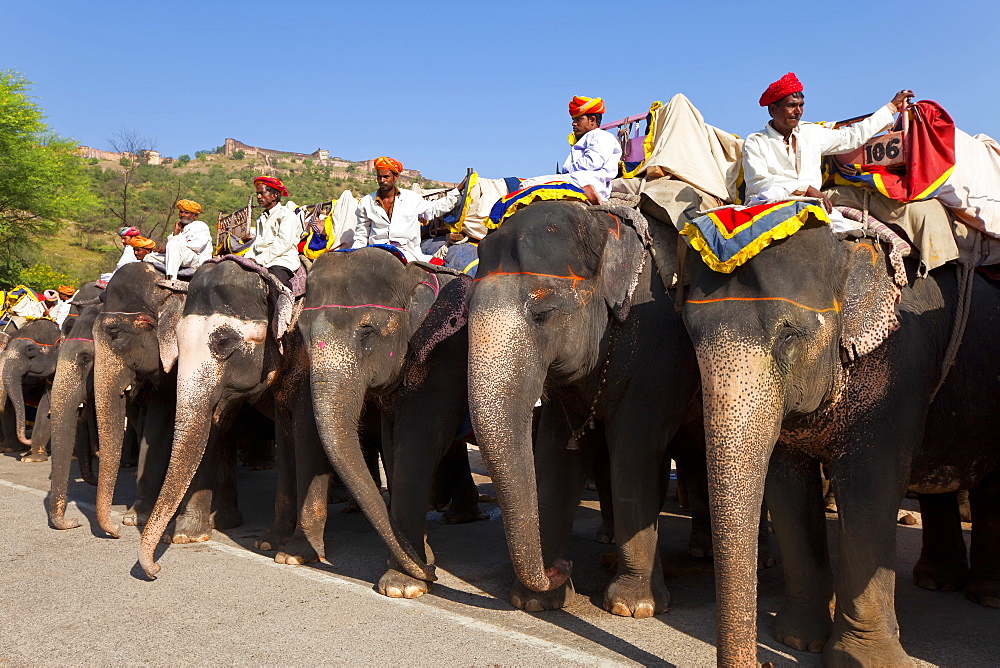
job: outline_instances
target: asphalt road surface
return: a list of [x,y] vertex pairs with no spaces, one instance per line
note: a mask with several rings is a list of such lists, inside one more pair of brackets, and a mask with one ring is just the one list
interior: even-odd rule
[[[599,560],[608,547],[593,541],[600,519],[592,491],[580,507],[569,548],[578,595],[574,604],[559,612],[523,613],[506,602],[512,573],[496,503],[482,504],[490,519],[466,525],[442,525],[439,513],[428,513],[429,541],[436,554],[439,579],[429,594],[412,601],[387,599],[373,590],[384,568],[386,552],[363,515],[340,513],[345,504],[331,505],[326,537],[328,564],[288,566],[274,564],[273,553],[254,552],[252,541],[270,523],[275,472],[240,469],[240,501],[246,524],[201,544],[170,546],[159,551],[162,570],[156,581],[146,581],[137,564],[138,531],[124,526],[121,540],[102,538],[93,516],[94,488],[71,479],[69,515],[85,518],[82,527],[62,533],[48,527],[44,503],[48,488],[49,464],[25,464],[8,455],[0,459],[0,665],[131,664],[264,664],[461,665],[626,664],[714,666],[714,588],[710,564],[691,559],[685,552],[689,523],[685,512],[670,500],[661,516],[661,549],[666,562],[671,599],[670,612],[645,620],[616,617],[599,608],[603,591],[613,574]],[[904,649],[922,665],[971,666],[1000,665],[1000,610],[985,609],[966,600],[962,594],[924,591],[911,584],[910,572],[919,554],[920,524],[898,527],[897,606]],[[781,566],[761,572],[758,658],[780,665],[819,665],[819,656],[786,648],[770,638],[770,619],[781,604]],[[121,513],[132,496],[133,470],[122,470],[114,510]],[[476,451],[471,452],[481,493],[493,493]]]

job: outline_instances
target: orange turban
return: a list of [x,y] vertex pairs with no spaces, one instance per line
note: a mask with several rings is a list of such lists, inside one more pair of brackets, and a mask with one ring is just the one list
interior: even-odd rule
[[261,183],[278,191],[281,196],[288,197],[288,191],[280,179],[274,177],[258,176],[253,181],[254,184]]
[[790,72],[774,82],[771,83],[759,99],[759,105],[763,107],[769,105],[782,99],[790,94],[803,91],[803,86],[794,73]]
[[156,246],[155,242],[151,239],[140,236],[132,237],[131,245],[135,248],[155,250]]
[[601,97],[593,98],[579,96],[574,96],[569,105],[569,115],[574,118],[583,114],[601,114],[605,113],[605,103]]
[[397,160],[386,156],[375,158],[374,163],[375,170],[387,170],[399,175],[403,170],[403,164]]
[[68,296],[72,296],[77,292],[73,286],[63,285],[59,285],[57,292],[60,294]]
[[186,199],[177,200],[176,206],[180,211],[189,213],[198,214],[202,211],[201,205],[194,201]]

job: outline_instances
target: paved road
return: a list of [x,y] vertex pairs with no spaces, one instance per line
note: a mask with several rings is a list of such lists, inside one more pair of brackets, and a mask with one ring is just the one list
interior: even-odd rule
[[[152,664],[383,664],[454,665],[629,664],[703,666],[714,665],[714,595],[711,569],[685,555],[688,519],[672,502],[661,515],[661,548],[670,568],[671,611],[648,620],[615,617],[600,610],[601,593],[613,574],[597,564],[604,548],[592,540],[600,519],[592,497],[581,505],[570,546],[578,598],[564,611],[530,614],[514,610],[505,600],[512,575],[496,504],[485,504],[490,520],[461,526],[442,525],[436,513],[429,514],[429,539],[437,555],[439,580],[430,594],[413,601],[390,600],[372,590],[383,569],[385,551],[362,515],[339,513],[344,505],[332,505],[326,538],[329,565],[282,566],[252,549],[253,538],[270,522],[275,472],[240,470],[241,500],[247,524],[201,544],[169,547],[159,556],[163,569],[157,581],[145,581],[136,563],[138,533],[126,526],[120,540],[99,538],[93,512],[94,488],[72,480],[70,513],[87,518],[82,528],[60,533],[47,527],[44,500],[48,487],[48,464],[22,464],[9,455],[0,457],[0,665]],[[910,584],[909,573],[919,553],[919,527],[899,527],[897,603],[905,649],[921,663],[943,665],[1000,665],[1000,611],[981,608],[958,594],[929,593]],[[786,649],[769,638],[769,620],[780,604],[780,567],[761,574],[760,658],[781,665],[819,665],[818,656]],[[130,471],[122,472],[116,504],[131,498]],[[493,491],[477,459],[477,480],[483,493]]]

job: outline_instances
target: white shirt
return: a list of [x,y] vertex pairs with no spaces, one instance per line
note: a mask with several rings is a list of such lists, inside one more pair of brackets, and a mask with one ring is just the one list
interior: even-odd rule
[[278,203],[258,217],[255,224],[256,230],[256,237],[244,257],[254,259],[264,267],[281,266],[293,272],[297,271],[301,264],[298,254],[297,246],[303,231],[301,222],[295,212],[284,204]]
[[115,271],[126,264],[138,261],[135,256],[133,246],[126,244],[121,257],[116,266]]
[[59,297],[57,303],[50,309],[49,316],[61,327],[69,313],[76,294],[74,292],[74,296],[65,301],[60,298]]
[[211,233],[206,223],[199,220],[188,222],[182,229],[179,234],[167,236],[168,243],[173,239],[178,239],[198,257],[194,264],[183,264],[181,266],[198,267],[212,257],[213,245]]
[[355,230],[353,248],[359,248],[373,244],[388,244],[398,247],[409,260],[420,260],[425,261],[430,257],[420,252],[420,220],[429,220],[449,212],[457,206],[461,193],[455,188],[437,200],[428,201],[410,190],[400,189],[395,196],[391,221],[376,197],[377,192],[366,195],[359,202],[357,212],[357,222]]
[[611,194],[611,180],[617,177],[622,151],[616,136],[605,130],[595,129],[588,132],[576,141],[563,165],[562,171],[569,182],[581,188],[587,185],[592,185],[602,200],[606,200]]
[[874,135],[889,126],[893,119],[893,109],[886,105],[867,118],[849,127],[833,129],[815,123],[800,123],[792,132],[789,143],[768,123],[762,131],[749,135],[743,144],[742,157],[747,200],[767,189],[766,200],[785,199],[793,193],[811,186],[819,189],[823,181],[821,170],[822,156],[848,152],[861,146]]

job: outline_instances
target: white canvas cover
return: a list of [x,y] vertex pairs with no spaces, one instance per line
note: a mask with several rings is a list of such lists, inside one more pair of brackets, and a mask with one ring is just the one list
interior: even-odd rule
[[644,166],[648,176],[651,167],[657,167],[667,174],[688,183],[696,188],[722,200],[731,202],[741,174],[741,160],[742,140],[737,136],[705,123],[702,115],[685,95],[678,93],[667,103],[655,111],[652,136],[646,139],[652,145]]
[[1000,144],[987,135],[979,134],[972,136],[955,128],[955,165],[953,173],[935,197],[953,211],[961,221],[995,239],[1000,239]]

